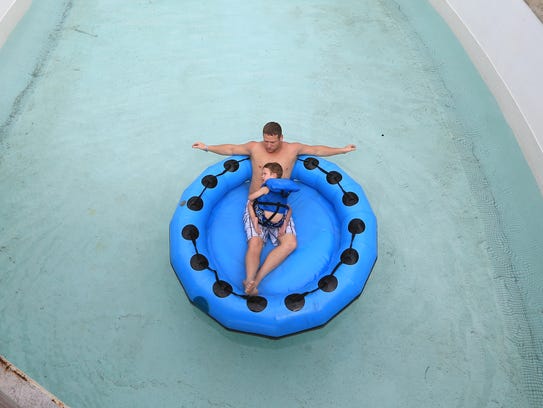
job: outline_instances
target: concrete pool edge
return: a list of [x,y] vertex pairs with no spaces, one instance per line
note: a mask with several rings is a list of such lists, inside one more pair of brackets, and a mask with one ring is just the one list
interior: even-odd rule
[[13,0],[9,3],[5,4],[0,4],[0,48],[1,48],[13,30],[20,20],[28,10],[31,6],[32,0]]
[[[526,3],[513,0],[506,0],[489,7],[482,3],[463,0],[429,0],[430,4],[441,16],[449,26],[467,53],[495,98],[505,118],[513,132],[528,164],[541,193],[543,194],[543,118],[538,112],[537,106],[543,91],[543,83],[540,79],[540,71],[543,66],[543,48],[537,46],[543,42],[543,26],[539,20]],[[518,22],[522,22],[522,30],[518,29]]]
[[15,408],[22,407],[45,408],[69,408],[65,404],[30,378],[1,355],[0,356],[0,407]]

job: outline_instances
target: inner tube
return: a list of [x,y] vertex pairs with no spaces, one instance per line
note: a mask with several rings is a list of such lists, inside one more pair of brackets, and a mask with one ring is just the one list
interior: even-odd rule
[[[276,338],[323,326],[361,294],[377,259],[377,221],[361,186],[336,165],[321,158],[300,156],[293,169],[291,177],[301,189],[289,196],[298,242],[297,249],[260,283],[258,296],[247,296],[244,292],[246,239],[242,219],[247,200],[252,168],[248,156],[233,156],[209,167],[184,191],[170,223],[170,262],[190,301],[226,328],[232,330]],[[273,248],[269,241],[262,251],[262,260]]]

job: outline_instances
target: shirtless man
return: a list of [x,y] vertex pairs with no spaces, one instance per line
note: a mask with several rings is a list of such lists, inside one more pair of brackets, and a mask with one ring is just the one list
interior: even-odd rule
[[[323,157],[346,153],[356,150],[355,145],[351,144],[341,147],[332,147],[320,145],[307,145],[300,143],[283,141],[282,129],[278,123],[270,122],[263,127],[263,141],[252,141],[242,144],[231,144],[207,145],[202,142],[195,142],[191,147],[221,155],[249,155],[252,166],[252,176],[250,185],[249,194],[258,190],[261,186],[261,179],[262,167],[269,162],[277,162],[283,167],[283,178],[289,178],[298,156],[303,155],[319,156]],[[280,264],[296,249],[297,243],[292,217],[284,233],[285,234],[279,237],[280,244],[271,251],[260,266],[260,257],[264,244],[260,237],[247,231],[248,247],[245,259],[246,268],[245,291],[248,295],[254,296],[258,294],[258,286],[264,277]],[[247,210],[244,219],[245,221],[249,216]]]

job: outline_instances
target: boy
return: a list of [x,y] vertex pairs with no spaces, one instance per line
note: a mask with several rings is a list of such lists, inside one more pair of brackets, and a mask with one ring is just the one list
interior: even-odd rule
[[[287,204],[287,198],[290,193],[299,190],[299,187],[292,181],[288,179],[282,179],[283,170],[280,164],[275,162],[265,163],[262,169],[261,177],[263,183],[259,189],[249,195],[248,199],[247,210],[249,220],[245,220],[245,225],[248,239],[258,235],[264,244],[269,237],[274,246],[279,245],[279,238],[285,234],[288,228],[293,229],[291,221],[292,208]],[[244,282],[245,292],[250,295],[254,296],[258,294],[257,286],[262,278],[251,276],[247,270],[247,276]]]

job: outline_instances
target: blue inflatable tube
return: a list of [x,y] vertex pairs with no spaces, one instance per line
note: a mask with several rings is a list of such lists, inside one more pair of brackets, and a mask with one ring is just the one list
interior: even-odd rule
[[[251,164],[247,156],[234,156],[209,167],[184,191],[170,223],[170,261],[189,299],[198,307],[228,329],[276,338],[322,326],[335,316],[361,294],[377,258],[377,224],[375,216],[361,186],[336,165],[321,158],[300,156],[290,177],[300,186],[300,191],[290,194],[289,199],[296,228],[298,245],[296,250],[260,283],[258,296],[245,296],[242,282],[245,278],[244,258],[247,246],[242,217],[246,205],[251,174]],[[268,241],[262,253],[262,260],[273,247]]]

